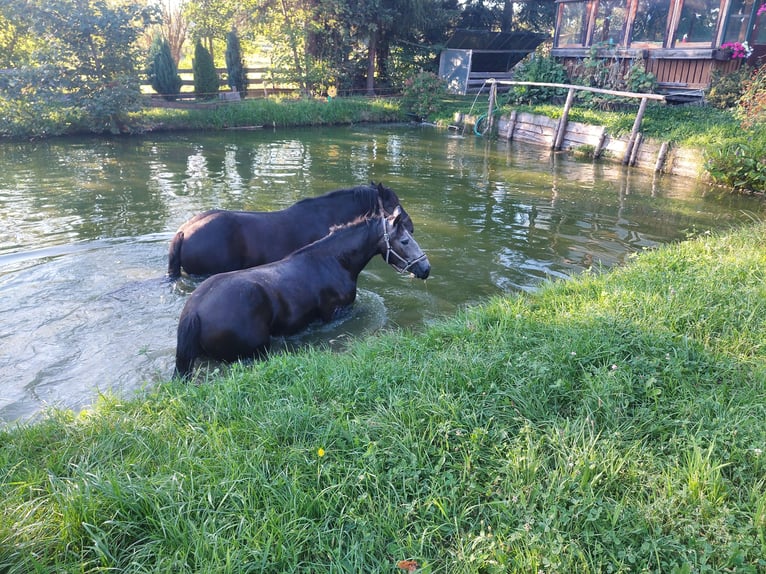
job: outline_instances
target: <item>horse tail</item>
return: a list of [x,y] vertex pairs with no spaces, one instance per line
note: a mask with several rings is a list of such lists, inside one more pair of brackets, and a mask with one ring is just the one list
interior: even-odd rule
[[200,321],[198,313],[195,311],[187,314],[182,314],[177,331],[177,338],[176,359],[175,376],[186,379],[190,373],[197,357],[201,354],[200,337]]
[[169,246],[168,263],[168,270],[167,275],[170,280],[175,280],[181,277],[181,250],[184,238],[184,234],[183,231],[178,231],[172,239]]

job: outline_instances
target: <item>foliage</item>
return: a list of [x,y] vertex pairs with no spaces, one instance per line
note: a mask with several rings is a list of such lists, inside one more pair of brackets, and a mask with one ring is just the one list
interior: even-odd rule
[[225,57],[227,72],[227,83],[231,89],[238,92],[243,99],[246,95],[247,89],[247,82],[241,50],[239,38],[236,32],[232,30],[227,35],[227,43]]
[[[114,4],[93,1],[83,2],[76,0],[28,0],[20,10],[2,11],[10,25],[27,29],[34,46],[33,54],[15,70],[28,79],[37,74],[42,82],[40,86],[28,82],[4,84],[7,89],[0,95],[13,107],[12,99],[23,102],[46,103],[57,109],[71,108],[71,115],[80,115],[90,130],[98,132],[123,130],[125,114],[139,106],[139,77],[136,63],[144,60],[139,55],[137,40],[146,28],[155,22],[158,14],[155,8],[129,1]],[[49,74],[43,79],[38,72],[44,68]],[[23,91],[14,91],[13,87],[19,88],[23,84]]]
[[749,191],[766,192],[766,136],[757,140],[749,137],[747,141],[734,141],[709,149],[706,154],[705,168],[714,183],[721,185],[736,191],[744,192]]
[[413,113],[420,118],[426,118],[433,113],[439,110],[440,105],[447,93],[446,82],[435,74],[431,72],[422,71],[405,81],[401,101],[403,108]]
[[[602,51],[605,46],[595,45],[589,49],[588,54],[571,72],[572,82],[580,85],[615,91],[628,91],[644,93],[651,93],[656,88],[656,78],[652,73],[646,71],[642,61],[636,60],[631,63],[627,70],[623,73],[624,61],[615,54],[611,59],[603,56]],[[578,95],[579,99],[589,105],[606,107],[621,101],[618,96],[589,92],[583,92]]]
[[423,572],[761,572],[766,554],[766,475],[763,380],[766,375],[766,227],[756,225],[723,236],[709,236],[645,252],[621,269],[545,285],[538,292],[499,297],[428,326],[421,334],[392,332],[352,344],[345,353],[314,351],[280,355],[249,366],[237,365],[198,384],[166,383],[131,401],[107,396],[93,410],[77,415],[54,411],[41,422],[0,430],[0,562],[5,572],[393,572],[397,564],[417,562]]
[[194,78],[194,90],[196,98],[202,100],[208,100],[217,98],[219,90],[219,80],[212,56],[208,50],[203,46],[201,41],[198,40],[195,44],[194,56],[192,66]]
[[728,109],[736,106],[742,95],[748,80],[752,72],[752,68],[746,65],[744,65],[737,70],[729,73],[723,73],[719,70],[714,70],[711,75],[711,84],[706,93],[705,98],[706,102],[715,107],[721,109]]
[[736,113],[742,124],[743,128],[748,129],[763,124],[766,120],[766,65],[763,65],[752,72],[749,78],[744,82],[743,87],[742,94],[739,100]]
[[[549,54],[549,46],[539,48],[516,67],[514,73],[514,80],[519,81],[550,83],[568,83],[567,75],[565,67]],[[514,86],[508,93],[507,102],[514,104],[533,104],[548,101],[554,98],[564,96],[566,89],[537,86]]]
[[156,35],[151,46],[149,57],[148,76],[152,87],[156,93],[162,95],[165,99],[170,101],[175,100],[180,92],[182,84],[182,80],[178,72],[176,64],[172,56],[170,45],[166,38]]

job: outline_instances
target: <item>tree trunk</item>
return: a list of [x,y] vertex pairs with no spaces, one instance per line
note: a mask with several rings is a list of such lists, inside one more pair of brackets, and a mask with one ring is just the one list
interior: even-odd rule
[[504,2],[502,15],[501,28],[501,32],[511,32],[513,29],[513,12],[514,4],[513,0],[505,0]]
[[376,65],[377,43],[377,31],[371,31],[368,46],[368,55],[367,78],[366,82],[367,94],[369,96],[375,96],[374,81]]

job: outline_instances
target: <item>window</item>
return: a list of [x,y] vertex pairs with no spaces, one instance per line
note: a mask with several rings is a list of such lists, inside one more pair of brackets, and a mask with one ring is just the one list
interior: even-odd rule
[[638,4],[635,18],[632,27],[632,31],[631,44],[649,44],[662,45],[667,27],[670,4],[670,0],[638,0]]
[[720,0],[684,0],[675,37],[675,47],[682,47],[689,44],[705,45],[712,46],[716,29],[716,25],[720,12]]
[[730,10],[725,25],[725,31],[723,39],[723,43],[732,42],[740,42],[745,41],[752,11],[753,0],[732,0]]
[[604,43],[618,45],[622,44],[624,35],[626,4],[625,0],[600,0],[597,8],[595,25],[591,44],[597,44]]
[[585,36],[587,28],[587,13],[585,0],[575,2],[562,2],[559,7],[559,21],[557,47],[568,46],[584,46]]

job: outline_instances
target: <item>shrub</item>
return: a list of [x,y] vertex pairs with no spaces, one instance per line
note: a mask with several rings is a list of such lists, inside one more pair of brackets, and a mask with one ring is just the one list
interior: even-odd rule
[[[544,50],[539,49],[515,68],[514,79],[520,81],[554,83],[568,83],[566,70],[563,65],[547,54]],[[538,86],[514,86],[508,93],[507,100],[508,104],[533,104],[546,102],[556,97],[562,97],[567,91],[563,89]]]
[[227,82],[231,89],[238,92],[243,98],[246,94],[247,82],[241,51],[240,42],[236,32],[232,30],[227,34],[227,43],[225,55],[225,59],[228,77]]
[[433,73],[421,71],[417,74],[409,78],[405,81],[402,93],[402,107],[421,118],[425,118],[429,115],[439,110],[441,103],[447,94],[446,86],[446,82]]
[[173,59],[171,49],[167,39],[155,35],[150,51],[148,71],[148,75],[150,83],[153,89],[165,99],[169,101],[175,100],[180,91],[182,84],[182,80],[178,73],[176,64]]
[[766,191],[766,145],[763,141],[756,138],[751,138],[746,141],[733,142],[713,149],[706,153],[705,168],[714,183],[724,186],[736,191],[743,191],[762,192]]
[[737,118],[741,121],[743,128],[748,129],[753,127],[766,121],[766,64],[753,71],[750,76],[744,83],[741,97],[740,97],[736,111]]
[[712,72],[710,86],[706,92],[706,102],[715,107],[721,109],[728,109],[736,106],[743,93],[744,87],[753,69],[747,66],[742,66],[739,70],[729,73],[723,73],[717,69]]
[[212,56],[208,50],[202,44],[198,39],[195,48],[192,67],[194,76],[194,91],[197,98],[203,100],[207,100],[216,98],[219,90],[219,81]]

